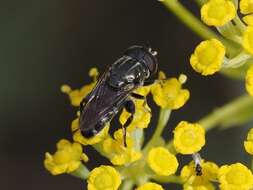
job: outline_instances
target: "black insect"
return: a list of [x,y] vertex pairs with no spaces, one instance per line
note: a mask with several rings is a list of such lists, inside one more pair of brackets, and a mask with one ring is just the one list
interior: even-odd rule
[[79,127],[83,136],[87,138],[93,137],[103,129],[106,123],[111,121],[115,115],[125,107],[126,109],[131,115],[123,126],[122,126],[124,138],[124,144],[126,147],[126,127],[130,124],[133,119],[133,116],[135,112],[135,106],[130,97],[138,99],[146,99],[141,95],[132,92],[136,89],[141,86],[147,85],[153,83],[148,79],[158,71],[158,65],[156,55],[157,53],[149,48],[141,46],[132,46],[126,50],[122,57],[115,61],[100,77],[94,88],[87,97],[84,98],[80,104],[80,110]]

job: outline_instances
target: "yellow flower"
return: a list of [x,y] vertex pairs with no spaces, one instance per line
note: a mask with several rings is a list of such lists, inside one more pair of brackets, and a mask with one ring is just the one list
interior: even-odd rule
[[218,169],[219,169],[217,165],[215,163],[211,162],[205,162],[202,160],[201,164],[202,170],[202,174],[201,176],[197,176],[196,174],[194,162],[192,162],[188,165],[187,165],[182,168],[180,176],[184,184],[184,190],[213,190],[215,189],[211,182],[209,181],[216,181],[217,179]]
[[140,151],[135,150],[135,145],[133,140],[129,135],[129,133],[127,133],[127,136],[126,141],[127,147],[124,147],[123,141],[123,137],[122,130],[120,129],[114,133],[114,139],[110,137],[104,140],[103,145],[103,151],[106,153],[110,160],[112,164],[117,165],[123,165],[128,164],[134,162],[138,160],[142,157],[142,155]]
[[244,147],[246,151],[247,152],[252,155],[253,155],[253,127],[248,133],[247,137],[247,141],[244,141]]
[[[181,81],[175,78],[173,78],[166,80],[162,80],[152,85],[151,90],[152,95],[154,100],[157,105],[163,108],[166,108],[174,110],[174,109],[178,109],[184,105],[188,99],[189,99],[190,95],[189,91],[186,89],[182,89],[182,85]],[[183,77],[179,78],[182,79],[182,78]]]
[[146,183],[138,187],[136,190],[164,190],[162,186],[158,184],[150,182]]
[[91,68],[89,72],[89,76],[93,78],[93,82],[87,85],[85,85],[80,89],[76,89],[72,90],[70,86],[66,85],[63,85],[61,86],[61,90],[62,92],[67,94],[68,95],[72,105],[75,106],[79,106],[82,99],[88,95],[94,87],[97,81],[97,77],[99,73],[98,72],[96,68]]
[[45,155],[46,157],[44,161],[44,166],[45,166],[47,170],[51,172],[51,174],[56,175],[64,173],[69,173],[74,171],[80,167],[82,159],[84,161],[88,161],[88,157],[83,153],[82,152],[82,148],[80,144],[76,143],[71,144],[68,140],[62,139],[57,144],[57,150],[52,156],[48,151]]
[[175,148],[178,153],[185,154],[192,154],[198,152],[205,144],[205,132],[204,128],[200,125],[196,123],[195,124],[189,123],[185,121],[181,121],[177,126],[174,131],[174,136],[173,143]]
[[243,21],[248,25],[253,26],[253,14],[249,15],[243,17]]
[[147,162],[149,166],[156,174],[164,176],[168,176],[175,173],[178,167],[178,162],[176,156],[170,153],[166,148],[162,147],[157,147],[153,148],[149,151],[147,159]]
[[252,26],[248,26],[244,32],[243,35],[242,45],[247,52],[251,54],[253,54],[253,28]]
[[247,167],[240,163],[234,163],[236,164],[229,165],[225,165],[220,168],[218,173],[218,177],[220,184],[220,186],[219,186],[221,190],[248,190],[252,188],[253,188],[253,176],[251,172]]
[[233,19],[235,17],[236,13],[236,9],[232,1],[228,0],[210,0],[202,6],[201,11],[201,18],[203,22],[210,26],[221,26],[227,23]]
[[225,56],[225,48],[221,42],[215,39],[211,39],[211,40],[202,41],[196,48],[194,52],[191,56],[190,59],[190,63],[192,67],[196,72],[200,73],[205,76],[207,75],[211,75],[220,70],[221,67]]
[[253,4],[252,0],[241,0],[240,3],[240,9],[242,14],[246,14],[253,13]]
[[97,134],[93,137],[89,138],[85,138],[81,133],[79,127],[79,118],[76,118],[76,119],[72,121],[71,128],[72,132],[74,132],[73,137],[73,139],[74,141],[84,145],[91,145],[96,144],[100,142],[105,139],[108,135],[109,127],[109,123]]
[[117,190],[119,187],[121,183],[121,177],[117,170],[110,166],[102,165],[96,168],[91,171],[87,181],[88,183],[88,190]]
[[251,65],[246,74],[245,80],[245,84],[247,92],[252,96],[253,96],[253,65]]
[[[127,126],[127,130],[128,132],[132,132],[135,128],[139,128],[144,129],[142,128],[147,128],[151,120],[151,110],[147,104],[145,106],[143,100],[136,100],[134,101],[135,105],[135,111],[134,115],[133,120],[129,126]],[[122,126],[123,125],[124,125],[127,120],[131,115],[131,114],[124,109],[120,116],[119,120]]]

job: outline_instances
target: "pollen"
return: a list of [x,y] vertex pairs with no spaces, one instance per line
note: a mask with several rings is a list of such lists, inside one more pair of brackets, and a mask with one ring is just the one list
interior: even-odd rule
[[242,45],[247,52],[253,55],[253,26],[248,26],[244,32],[243,35]]
[[236,13],[236,9],[232,1],[228,0],[209,0],[207,3],[202,6],[201,11],[201,18],[203,22],[210,26],[221,26],[229,22],[230,21],[235,17]]
[[96,168],[91,171],[87,181],[88,183],[88,190],[117,190],[119,187],[121,183],[121,177],[119,173],[116,169],[111,166],[102,165]]
[[192,154],[198,152],[205,144],[205,132],[204,128],[200,125],[196,123],[189,123],[185,121],[181,121],[177,126],[174,131],[174,136],[173,143],[175,148],[178,153],[185,154]]
[[207,75],[211,75],[220,70],[225,56],[225,48],[221,42],[215,39],[211,39],[211,40],[202,41],[196,48],[194,52],[191,56],[190,59],[190,63],[192,67],[196,72],[200,73],[205,76]]
[[253,188],[253,177],[252,173],[247,167],[240,163],[234,163],[236,164],[229,165],[225,165],[220,168],[218,173],[218,177],[220,184],[219,186],[221,190],[226,190],[237,189],[248,190]]
[[178,162],[176,156],[169,152],[166,148],[162,147],[155,147],[157,148],[153,148],[149,151],[147,159],[147,162],[150,168],[157,174],[163,176],[168,176],[175,173],[177,170],[178,166]]
[[88,157],[82,151],[82,147],[80,144],[76,143],[72,143],[65,139],[61,139],[57,144],[57,150],[52,156],[48,151],[45,155],[44,165],[47,170],[51,172],[52,175],[56,175],[64,173],[69,173],[73,172],[78,169],[81,164],[81,161],[88,161]]
[[253,1],[251,0],[241,0],[240,3],[240,10],[242,14],[246,14],[253,13]]
[[151,182],[147,182],[149,183],[146,183],[138,187],[136,190],[164,190],[162,186],[158,184]]

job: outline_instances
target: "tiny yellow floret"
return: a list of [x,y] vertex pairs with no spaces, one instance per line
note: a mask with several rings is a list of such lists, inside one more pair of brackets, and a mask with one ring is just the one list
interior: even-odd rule
[[253,128],[251,129],[250,129],[249,133],[248,131],[247,139],[248,140],[244,141],[244,147],[247,153],[251,154],[252,156],[253,154]]
[[174,136],[173,143],[175,148],[178,153],[185,154],[192,154],[198,152],[205,144],[205,132],[204,128],[200,125],[196,123],[189,123],[185,121],[181,121],[177,126],[174,131]]
[[61,91],[69,96],[70,101],[72,106],[79,106],[82,99],[88,95],[94,87],[96,85],[97,79],[98,74],[99,74],[96,68],[91,68],[89,72],[89,76],[93,78],[93,82],[92,82],[89,84],[85,85],[81,88],[80,89],[76,89],[72,90],[71,87],[65,84],[61,86]]
[[63,139],[57,143],[57,150],[52,156],[48,151],[45,155],[46,157],[44,161],[44,165],[47,170],[51,172],[51,174],[56,175],[64,173],[69,173],[73,172],[78,169],[81,164],[81,161],[88,161],[88,157],[82,151],[82,147],[81,145],[77,143],[73,143],[73,144],[67,140]]
[[250,26],[253,26],[253,14],[249,15],[247,15],[242,18],[245,23]]
[[170,153],[166,148],[162,147],[156,147],[154,148],[153,148],[149,151],[147,159],[147,162],[150,168],[157,174],[163,176],[168,176],[175,173],[177,170],[178,166],[178,162],[176,156]]
[[240,10],[242,14],[246,14],[253,13],[253,1],[251,0],[240,0]]
[[146,183],[140,186],[136,189],[134,190],[164,190],[162,186],[158,184],[150,182],[149,182],[147,183]]
[[[181,108],[187,101],[189,99],[190,95],[189,91],[187,89],[183,89],[182,86],[182,81],[181,81],[176,78],[171,78],[167,80],[162,80],[154,84],[151,88],[151,92],[153,96],[153,98],[156,104],[164,109],[171,109],[173,110]],[[181,76],[181,80],[183,80],[182,78]]]
[[243,34],[242,45],[247,52],[253,55],[253,26],[248,26],[244,32]]
[[202,41],[196,48],[193,54],[191,55],[190,59],[190,63],[192,67],[196,72],[200,73],[205,76],[207,75],[211,75],[220,70],[222,66],[223,60],[225,56],[225,48],[221,42],[215,39],[211,39],[211,40]]
[[114,139],[110,137],[109,137],[103,141],[103,151],[106,153],[112,164],[117,165],[123,165],[128,164],[134,162],[138,160],[142,157],[142,153],[140,151],[136,150],[135,149],[135,145],[133,140],[129,135],[129,133],[127,133],[126,141],[127,147],[124,146],[123,141],[123,136],[121,128],[114,133]]
[[221,190],[249,190],[253,188],[253,177],[252,173],[247,167],[240,163],[234,163],[236,164],[229,165],[225,165],[220,168],[218,173],[218,177],[220,184],[219,186]]
[[201,18],[204,23],[210,26],[221,26],[227,23],[233,19],[236,15],[236,9],[232,1],[228,0],[210,0],[202,6],[201,11]]
[[91,171],[87,181],[88,183],[88,190],[117,190],[119,187],[121,183],[121,177],[118,171],[114,168],[110,166],[102,165],[96,168]]
[[100,132],[93,137],[89,138],[85,138],[81,133],[80,129],[79,128],[79,118],[76,118],[76,119],[72,121],[71,128],[71,129],[73,133],[73,139],[74,141],[79,143],[83,145],[91,145],[96,144],[100,142],[105,139],[108,135],[109,127],[110,124],[108,122],[105,126]]
[[251,65],[249,69],[247,71],[245,79],[245,84],[247,92],[252,96],[253,96],[253,65]]

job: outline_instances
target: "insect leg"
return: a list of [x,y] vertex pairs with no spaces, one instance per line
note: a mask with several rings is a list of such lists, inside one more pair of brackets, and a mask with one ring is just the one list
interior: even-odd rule
[[130,116],[124,124],[123,126],[122,124],[123,138],[124,145],[125,147],[127,146],[126,141],[126,127],[130,125],[133,120],[133,118],[135,111],[135,105],[133,101],[131,100],[127,100],[125,103],[125,107],[126,111],[130,113],[131,114]]
[[149,111],[146,107],[147,103],[147,100],[145,96],[135,93],[131,93],[131,95],[132,97],[140,100],[144,100],[143,105],[144,109],[148,112],[150,113],[150,109]]

